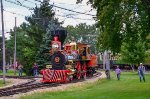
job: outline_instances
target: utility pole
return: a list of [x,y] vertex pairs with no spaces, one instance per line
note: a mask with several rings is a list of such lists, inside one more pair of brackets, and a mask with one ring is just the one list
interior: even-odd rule
[[5,40],[4,29],[4,25],[3,12],[3,0],[1,0],[1,14],[2,28],[2,32],[3,46],[3,82],[5,85],[5,78],[6,72],[5,63],[6,65],[5,60]]
[[14,32],[15,36],[14,34],[15,38],[15,43],[14,46],[15,44],[14,49],[14,75],[16,75],[16,16],[15,19],[15,23]]

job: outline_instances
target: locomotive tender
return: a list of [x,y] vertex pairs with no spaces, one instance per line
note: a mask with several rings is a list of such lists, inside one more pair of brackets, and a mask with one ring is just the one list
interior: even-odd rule
[[94,71],[93,71],[95,66],[97,65],[97,56],[94,54],[91,55],[90,52],[90,45],[81,43],[76,43],[73,39],[71,43],[67,43],[63,45],[64,42],[67,36],[67,32],[64,30],[54,30],[56,31],[51,31],[51,35],[53,39],[53,40],[51,43],[52,49],[50,50],[51,58],[51,65],[48,65],[46,69],[40,71],[43,76],[43,80],[42,78],[41,82],[64,82],[71,81],[74,79],[79,79],[84,78],[85,80],[87,76],[89,76],[93,75]]

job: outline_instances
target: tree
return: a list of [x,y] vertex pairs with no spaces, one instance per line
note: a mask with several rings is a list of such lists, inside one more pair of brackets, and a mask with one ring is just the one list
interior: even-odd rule
[[[97,11],[97,15],[98,25],[100,32],[98,36],[97,43],[97,47],[100,49],[107,50],[111,50],[114,54],[116,53],[120,53],[121,50],[123,60],[127,62],[128,63],[139,63],[140,61],[144,61],[146,57],[145,52],[146,51],[148,47],[147,46],[149,42],[147,41],[149,41],[147,37],[150,33],[150,13],[149,8],[150,10],[150,4],[149,0],[102,0],[88,0]],[[77,4],[78,3],[82,2],[82,0],[77,0]]]
[[40,69],[45,68],[45,66],[51,64],[51,56],[50,52],[51,48],[51,42],[53,39],[51,33],[53,31],[60,30],[64,30],[64,28],[60,25],[62,24],[58,23],[58,21],[52,20],[49,24],[49,26],[47,30],[47,32],[44,37],[41,45],[40,46],[39,51],[38,51],[36,56],[36,60],[38,64]]
[[[132,65],[134,64],[138,64],[137,65],[142,62],[145,62],[145,57],[147,56],[145,52],[146,52],[145,44],[143,41],[143,43],[139,41],[138,41],[134,43],[132,41],[127,42],[129,43],[123,43],[121,49],[121,56],[123,61]],[[132,44],[127,44],[130,43],[131,43],[132,42]]]
[[[141,30],[137,33],[141,32],[141,35],[142,39],[146,39],[145,38],[149,33],[149,17],[147,11],[147,6],[145,6],[145,4],[140,1],[142,0],[129,0],[131,1],[117,0],[116,1],[112,0],[108,1],[98,0],[92,1],[94,0],[88,0],[92,3],[93,7],[97,9],[97,13],[98,25],[100,29],[101,34],[100,32],[98,39],[98,44],[104,49],[109,49],[115,53],[117,53],[119,52],[124,39],[125,39],[129,37],[131,33],[126,28],[130,27],[131,26],[135,25],[137,26],[133,28],[137,28]],[[133,20],[137,20],[136,22]]]
[[38,51],[36,56],[36,60],[38,64],[40,69],[47,67],[45,66],[51,63],[50,60],[51,60],[50,56],[51,42],[52,41],[51,32],[47,32],[44,37],[41,45],[40,46],[39,51]]
[[[32,65],[32,61],[34,56],[32,55],[35,55],[31,53],[35,53],[33,49],[32,51],[32,47],[33,43],[32,40],[23,29],[24,27],[23,23],[21,26],[16,29],[16,40],[17,38],[16,43],[17,47],[16,45],[16,51],[17,61],[23,65],[24,66],[24,70],[27,74]],[[6,45],[7,45],[6,48],[11,51],[11,55],[13,59],[14,45],[14,32],[11,32],[11,35],[9,40],[7,40]]]
[[74,26],[76,27],[71,26],[67,26],[66,29],[68,33],[68,36],[66,40],[70,42],[72,37],[74,37],[77,42],[79,42],[86,43],[91,45],[91,51],[94,52],[95,52],[96,39],[95,39],[97,35],[96,26],[94,25],[86,25],[85,23],[81,23],[81,24]]
[[[25,18],[28,23],[24,23],[19,27],[18,27],[16,31],[17,41],[17,60],[24,66],[24,70],[27,74],[29,71],[29,69],[31,69],[33,64],[36,60],[36,56],[42,43],[44,37],[47,32],[47,28],[49,28],[48,26],[51,20],[55,20],[55,22],[58,22],[57,19],[54,18],[54,13],[52,9],[52,8],[47,1],[44,1],[41,5],[40,7],[35,7],[34,12],[34,14]],[[13,51],[14,41],[14,35],[13,32],[9,40],[8,41],[7,47]]]
[[[46,63],[44,62],[49,62],[47,61],[51,59],[48,59],[49,54],[48,56],[48,51],[50,47],[50,41],[51,41],[49,29],[52,29],[50,28],[54,26],[53,25],[52,23],[60,24],[56,18],[54,18],[55,13],[53,12],[52,7],[53,6],[50,6],[47,0],[44,0],[43,3],[42,3],[40,8],[37,8],[37,6],[34,10],[34,15],[33,13],[32,17],[27,17],[27,19],[26,17],[27,21],[31,24],[27,25],[27,29],[26,27],[25,30],[32,39],[33,41],[32,50],[31,48],[33,56],[32,57],[32,64],[35,61],[37,61],[40,66],[42,66]],[[28,49],[30,49],[29,47]],[[45,51],[46,49],[46,53]]]
[[52,5],[51,7],[47,1],[46,1],[44,2],[43,2],[39,8],[37,7],[35,7],[34,12],[35,13],[31,15],[33,16],[29,16],[25,18],[27,22],[28,22],[30,23],[26,25],[28,26],[24,29],[28,34],[34,41],[34,44],[36,48],[40,46],[40,43],[38,42],[42,42],[43,37],[46,33],[46,31],[48,27],[50,21],[54,19],[54,14],[55,14],[52,9]]

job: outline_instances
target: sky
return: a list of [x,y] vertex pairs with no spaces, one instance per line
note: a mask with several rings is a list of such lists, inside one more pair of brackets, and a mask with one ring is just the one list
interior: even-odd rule
[[[84,15],[87,14],[97,15],[96,14],[96,10],[91,8],[91,5],[88,5],[86,4],[87,0],[83,0],[82,4],[76,4],[76,0],[50,0],[50,4],[72,10],[80,12],[85,13],[85,14],[79,14],[72,12],[64,10],[59,8],[53,7],[53,9],[55,12],[55,17],[59,19],[59,21],[63,21],[64,22],[63,26],[72,25],[74,26],[80,23],[85,23],[89,25],[91,25],[95,23],[95,19],[94,21],[93,16],[88,15]],[[8,37],[9,35],[9,34],[5,32],[9,32],[14,26],[15,24],[15,17],[17,17],[17,26],[21,25],[23,22],[27,22],[25,20],[25,16],[30,16],[33,12],[33,8],[35,8],[35,6],[40,6],[40,2],[36,2],[39,0],[3,0],[4,8],[4,24],[5,36]],[[1,34],[1,13],[0,15],[0,36]],[[26,7],[24,7],[20,6],[21,4]]]

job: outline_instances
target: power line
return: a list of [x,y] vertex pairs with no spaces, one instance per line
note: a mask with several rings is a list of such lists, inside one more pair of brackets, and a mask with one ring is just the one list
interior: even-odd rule
[[27,15],[20,14],[15,12],[9,11],[4,9],[4,11],[9,13],[21,16],[25,16]]
[[[88,15],[92,16],[96,16],[97,15],[87,14],[84,12],[75,11],[70,9],[68,9],[54,5],[55,4],[48,4],[51,6],[61,9],[72,12],[80,14]],[[33,9],[33,8],[23,5],[20,3],[19,2],[18,0],[17,0],[18,2],[18,3],[8,0],[4,0],[7,2],[17,5],[24,7],[28,9]],[[33,0],[41,3],[43,2],[39,0],[38,0]],[[29,0],[24,0],[27,1]]]
[[[93,20],[91,19],[86,19],[80,18],[76,18],[72,16],[73,17],[69,17],[67,16],[74,15],[76,14],[69,14],[64,16],[62,15],[56,15],[59,16],[69,18],[77,19],[84,20]],[[26,8],[30,8],[31,10],[31,8],[23,5],[17,0],[19,3],[19,4],[15,2],[6,0],[5,1],[12,3],[16,5],[22,6]],[[25,15],[24,15],[17,13],[5,10],[7,12],[18,15],[23,16],[27,16]],[[86,12],[82,12],[82,14],[86,14],[87,10]],[[36,0],[34,0],[40,2],[42,1]],[[27,1],[29,0],[24,0]],[[80,14],[80,13],[79,12],[79,14]]]
[[[77,4],[73,4],[61,3],[52,2],[53,4],[57,4],[70,5],[77,5]],[[77,9],[81,7],[82,6],[87,6],[85,5],[80,5],[78,4],[78,6],[73,8],[73,9]],[[31,3],[32,3],[36,5],[38,4],[29,0],[23,0]],[[37,0],[34,0],[41,3],[43,3]],[[89,12],[91,11],[86,11]],[[71,8],[70,10],[72,10]],[[85,13],[84,11],[83,13]],[[17,1],[18,1],[19,0],[17,0]],[[51,1],[50,0],[50,2],[51,2]],[[40,5],[40,4],[39,3],[39,5]]]
[[80,14],[88,15],[92,16],[96,16],[97,15],[87,14],[83,12],[80,12],[68,9],[54,5],[51,5],[50,3],[50,5],[55,7],[58,8],[72,12],[74,12]]
[[[48,4],[54,7],[68,11],[77,13],[86,15],[95,16],[97,15],[88,14],[81,12],[68,9],[54,5],[55,4]],[[33,1],[37,1],[41,3],[43,2],[39,0],[35,0]]]
[[28,11],[30,11],[31,15],[32,13],[30,10],[31,10],[35,9],[24,5],[20,2],[17,0],[16,0],[17,2],[17,3],[9,0],[5,0],[5,1],[13,4],[18,5],[20,6],[28,9]]
[[[76,15],[74,14],[69,14],[63,13],[67,15],[63,15],[55,14],[56,16],[60,16],[66,18],[70,18],[83,20],[94,20],[92,19],[87,19],[72,17]],[[9,13],[21,16],[27,16],[25,15],[11,11],[5,10],[4,8],[4,11]],[[85,13],[86,13],[86,12],[85,11]]]
[[[69,5],[77,5],[75,4],[70,4],[64,3],[52,2],[50,0],[51,3],[56,4]],[[36,3],[29,0],[23,0],[34,4],[36,4]],[[35,0],[36,2],[40,2],[41,4],[41,1]],[[83,5],[79,4],[81,5],[77,4],[80,6],[85,6],[87,5]],[[39,3],[38,5],[40,5]]]
[[[11,34],[7,32],[5,33],[3,34]],[[0,35],[1,36],[2,36],[1,32]]]
[[[78,5],[76,4],[66,3],[62,3],[54,2],[53,3],[57,4],[70,5]],[[88,5],[78,4],[80,6],[86,6]],[[50,2],[51,2],[51,1],[50,0]]]
[[24,7],[30,10],[30,9],[34,9],[33,8],[23,5],[18,1],[18,3],[8,0],[4,0],[7,2],[17,5]]
[[[75,14],[62,15],[56,14],[56,16],[58,16],[66,18],[78,19],[83,20],[94,20],[92,19],[86,19],[75,17],[71,16]],[[15,12],[9,11],[4,9],[4,11],[9,13],[21,16],[25,16],[27,15],[20,14]]]
[[36,5],[41,5],[39,4],[38,4],[29,0],[24,0],[25,3],[25,1],[28,2],[32,3]]
[[[56,14],[56,16],[58,16],[66,18],[78,19],[83,20],[94,20],[92,19],[85,19],[71,16],[74,15],[74,16],[77,14],[72,14],[62,15]],[[6,1],[14,4],[17,5],[27,8],[28,9],[32,9],[30,7],[23,5],[22,6],[22,2],[21,4],[18,0],[15,0],[19,2],[19,4],[15,2],[11,1],[5,0]],[[75,13],[87,15],[86,12],[88,11],[84,12],[79,12],[68,9],[64,8],[62,9],[68,10],[72,12],[77,12]],[[5,10],[3,11],[7,12],[21,16],[27,16],[25,15],[14,12]],[[34,0],[37,1],[42,3],[42,2],[38,0]],[[23,0],[26,1],[30,1],[28,0]],[[53,6],[55,6],[54,4]],[[60,8],[62,8],[61,6]],[[32,3],[33,3],[33,2],[32,1]],[[50,3],[50,5],[51,5],[51,4]],[[57,7],[58,9],[58,6]],[[89,15],[89,14],[88,13],[88,15]],[[91,14],[90,13],[90,15],[91,15]]]
[[63,15],[56,14],[56,16],[64,17],[69,18],[75,19],[86,20],[95,20],[93,19],[85,19],[76,17],[65,15],[67,16]]
[[87,5],[75,4],[63,3],[53,2],[49,1],[53,4],[62,5],[64,6],[69,5],[69,6],[73,6],[75,7],[69,10],[74,10],[84,6],[88,6]]

